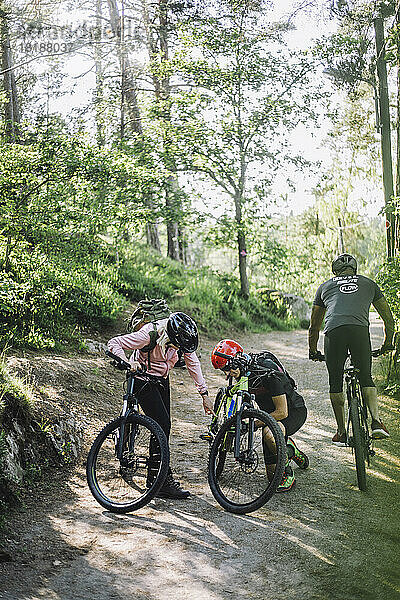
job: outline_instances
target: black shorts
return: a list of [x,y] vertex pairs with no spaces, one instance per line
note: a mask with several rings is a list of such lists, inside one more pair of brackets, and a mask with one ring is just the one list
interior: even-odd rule
[[371,345],[369,331],[369,327],[354,325],[344,325],[336,328],[325,334],[324,347],[325,358],[329,376],[329,389],[331,393],[339,393],[343,391],[343,381],[344,365],[349,351],[351,353],[353,363],[359,371],[359,376],[361,387],[375,387],[371,374],[372,357],[371,356]]
[[307,409],[305,405],[303,407],[290,410],[288,417],[287,417],[281,421],[285,428],[285,439],[297,432],[302,426],[305,422],[307,417]]
[[[289,413],[287,417],[281,421],[285,428],[285,439],[287,440],[288,436],[292,435],[300,429],[305,422],[307,417],[307,410],[303,400],[303,405],[295,408],[289,405],[288,401],[288,409]],[[263,407],[263,398],[257,398],[256,401],[260,409],[266,412],[270,412]],[[302,397],[298,394],[299,398]]]

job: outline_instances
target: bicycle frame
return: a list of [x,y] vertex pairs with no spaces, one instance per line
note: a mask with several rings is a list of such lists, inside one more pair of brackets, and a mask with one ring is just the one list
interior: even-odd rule
[[[119,460],[123,460],[124,445],[126,441],[126,437],[130,434],[126,430],[126,423],[130,414],[133,412],[139,412],[138,403],[138,399],[134,393],[135,375],[127,371],[126,376],[126,391],[123,397],[123,404],[121,412],[122,420],[119,433],[119,438],[116,450],[116,455]],[[128,450],[129,454],[134,453],[134,447],[135,435],[129,435],[129,445]]]
[[[367,408],[365,401],[362,394],[360,383],[358,377],[358,369],[351,364],[350,366],[346,368],[344,372],[346,384],[347,399],[349,404],[349,398],[351,397],[356,399],[360,414],[362,418],[362,425],[366,432],[367,458],[368,466],[370,461],[368,457],[375,455],[375,451],[371,448],[372,440],[368,427]],[[349,439],[350,423],[350,406],[348,406],[347,429],[347,439]]]
[[[221,400],[217,413],[217,419],[223,407],[224,413],[224,421],[233,416],[236,416],[236,425],[234,445],[234,456],[237,460],[240,456],[240,426],[242,413],[246,408],[254,406],[254,395],[248,392],[248,376],[242,376],[237,382],[236,384],[232,385]],[[248,438],[248,450],[252,449],[254,429],[254,422],[251,421],[250,426],[251,427]]]

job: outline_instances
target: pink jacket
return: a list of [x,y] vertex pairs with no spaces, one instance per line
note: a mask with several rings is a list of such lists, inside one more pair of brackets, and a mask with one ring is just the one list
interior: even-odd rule
[[[153,323],[148,323],[139,330],[132,333],[115,337],[110,340],[107,345],[109,350],[114,354],[126,360],[125,350],[137,350],[137,353],[133,352],[129,360],[131,364],[136,360],[140,363],[146,365],[149,374],[166,378],[178,359],[178,354],[176,349],[170,347],[166,350],[164,355],[160,346],[157,343],[155,347],[150,353],[150,369],[148,365],[148,353],[139,350],[150,343],[150,338],[149,331],[153,330]],[[184,353],[183,355],[187,369],[195,384],[200,394],[207,392],[207,386],[203,376],[199,360],[195,352],[191,353]]]

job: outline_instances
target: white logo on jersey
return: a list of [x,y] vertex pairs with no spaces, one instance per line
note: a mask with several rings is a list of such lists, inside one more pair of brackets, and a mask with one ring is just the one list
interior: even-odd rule
[[345,284],[342,284],[339,289],[343,293],[349,294],[352,293],[357,292],[359,288],[357,284],[353,283],[349,283]]

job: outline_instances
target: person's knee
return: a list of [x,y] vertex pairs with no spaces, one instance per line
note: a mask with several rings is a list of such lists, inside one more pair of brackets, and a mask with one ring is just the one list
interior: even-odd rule
[[331,377],[329,383],[329,392],[331,396],[334,395],[341,394],[343,391],[343,377]]
[[360,373],[359,380],[360,378],[360,384],[362,388],[376,388],[375,384],[372,378],[371,374],[366,374]]

